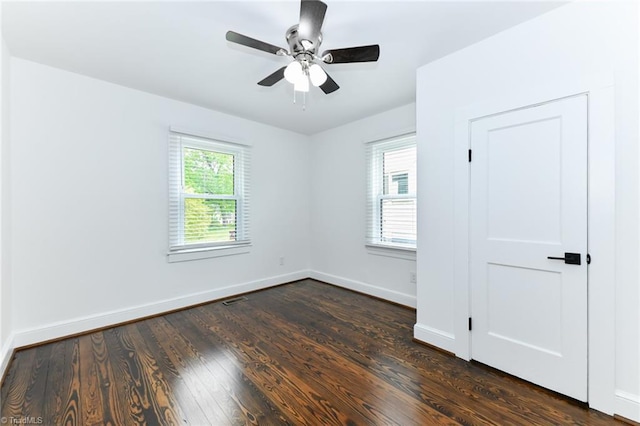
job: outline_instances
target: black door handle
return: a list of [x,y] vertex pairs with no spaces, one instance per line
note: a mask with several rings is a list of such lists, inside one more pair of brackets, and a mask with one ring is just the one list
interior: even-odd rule
[[565,256],[563,257],[556,257],[548,256],[547,259],[556,260],[562,260],[567,264],[577,265],[581,265],[581,254],[579,253],[571,253],[565,252]]

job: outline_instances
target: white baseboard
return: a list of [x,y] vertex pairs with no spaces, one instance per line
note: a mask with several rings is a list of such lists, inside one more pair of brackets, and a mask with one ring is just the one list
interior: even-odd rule
[[50,324],[42,327],[16,331],[13,340],[10,350],[21,347],[76,334],[154,315],[239,294],[263,289],[281,284],[306,278],[310,275],[308,270],[304,270],[291,273],[206,291],[151,303],[103,313]]
[[13,342],[14,340],[14,335],[10,334],[5,343],[0,349],[0,379],[3,377],[6,370],[11,359],[15,346]]
[[416,296],[398,292],[380,287],[375,286],[361,282],[313,270],[311,269],[309,277],[321,281],[341,287],[373,296],[396,303],[413,308],[417,306]]
[[640,422],[640,395],[638,395],[618,390],[615,393],[615,413],[630,420],[632,420],[636,422]]
[[455,354],[455,338],[453,334],[427,326],[423,324],[415,324],[414,329],[414,337],[415,339]]

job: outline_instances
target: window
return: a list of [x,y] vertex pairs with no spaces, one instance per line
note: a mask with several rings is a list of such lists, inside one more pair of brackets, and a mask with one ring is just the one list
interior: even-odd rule
[[248,173],[249,148],[241,145],[198,137],[175,132],[170,132],[169,165],[170,195],[169,218],[169,253],[179,251],[218,248],[248,244],[249,240],[248,192],[249,188]]
[[413,134],[386,140],[368,143],[367,148],[368,171],[367,244],[372,245],[411,249],[415,249],[417,237],[416,214],[416,190],[417,176],[415,135]]
[[392,194],[394,191],[398,194],[408,194],[408,173],[399,173],[392,175],[392,183],[395,184],[391,189]]

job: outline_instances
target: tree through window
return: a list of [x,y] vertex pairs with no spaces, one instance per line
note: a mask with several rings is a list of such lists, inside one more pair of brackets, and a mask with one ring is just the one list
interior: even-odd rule
[[170,210],[170,231],[171,249],[210,246],[248,241],[248,206],[246,170],[247,148],[238,145],[173,133],[171,139],[170,161],[175,173],[170,176],[171,205]]

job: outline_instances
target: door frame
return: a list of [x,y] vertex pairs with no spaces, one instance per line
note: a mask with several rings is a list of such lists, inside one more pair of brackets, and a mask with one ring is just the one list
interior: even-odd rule
[[582,94],[587,94],[588,129],[588,245],[593,261],[588,270],[588,402],[591,407],[612,415],[615,408],[615,191],[615,146],[614,83],[613,72],[605,75],[578,77],[574,80],[560,81],[551,81],[540,87],[525,87],[519,92],[490,99],[457,110],[455,118],[454,167],[454,296],[453,302],[455,339],[451,348],[457,356],[466,360],[471,360],[471,332],[467,329],[471,309],[469,263],[470,259],[469,228],[470,167],[468,159],[471,123],[481,118],[529,107]]

